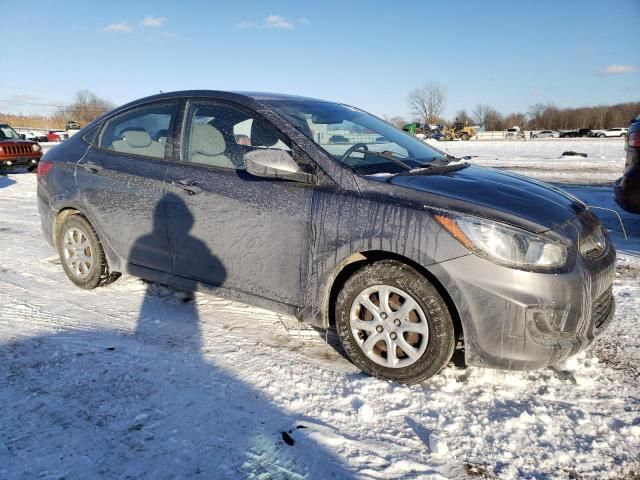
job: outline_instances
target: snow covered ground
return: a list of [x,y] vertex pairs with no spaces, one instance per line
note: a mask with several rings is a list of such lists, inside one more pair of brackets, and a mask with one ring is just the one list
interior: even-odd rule
[[[437,147],[457,156],[472,155],[477,157],[472,161],[488,166],[499,168],[507,168],[518,173],[547,181],[570,183],[608,184],[620,177],[625,162],[624,140],[619,138],[603,139],[580,138],[576,139],[550,139],[474,141],[434,142]],[[568,155],[562,156],[564,152],[586,153],[587,157]]]
[[[55,254],[41,236],[36,206],[35,174],[12,173],[0,178],[0,479],[172,478],[272,479],[319,478],[637,478],[640,473],[640,339],[637,333],[640,314],[640,216],[622,214],[629,238],[613,233],[621,254],[614,289],[618,309],[612,327],[586,352],[553,369],[514,373],[451,365],[424,385],[404,386],[365,377],[342,356],[336,338],[299,328],[293,318],[211,296],[193,294],[126,277],[108,287],[92,291],[78,290],[65,278]],[[441,144],[457,155],[480,155],[472,161],[532,173],[556,181],[599,185],[617,178],[622,168],[621,141],[580,141],[452,142]],[[591,204],[615,208],[609,187],[576,184],[569,189]],[[558,158],[563,150],[587,151],[588,159]],[[608,212],[597,212],[611,229],[621,230]]]

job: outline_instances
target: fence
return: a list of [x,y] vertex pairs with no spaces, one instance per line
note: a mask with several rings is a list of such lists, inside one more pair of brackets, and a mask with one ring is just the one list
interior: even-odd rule
[[[515,137],[506,137],[506,131],[484,131],[482,132],[477,132],[477,136],[472,139],[475,140],[515,140]],[[523,131],[525,138],[527,139],[531,138],[531,131]]]

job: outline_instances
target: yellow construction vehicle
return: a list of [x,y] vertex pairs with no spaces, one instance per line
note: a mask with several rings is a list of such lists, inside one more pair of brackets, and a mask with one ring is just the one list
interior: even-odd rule
[[465,141],[475,136],[476,136],[477,132],[476,128],[464,125],[462,122],[455,122],[453,127],[443,129],[444,140],[448,140],[450,141],[458,138]]

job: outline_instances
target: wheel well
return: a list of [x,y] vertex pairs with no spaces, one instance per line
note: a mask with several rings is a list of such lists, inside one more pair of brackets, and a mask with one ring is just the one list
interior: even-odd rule
[[58,230],[60,226],[64,221],[67,218],[72,215],[81,214],[81,212],[74,208],[68,207],[69,208],[64,208],[57,213],[52,226],[52,234],[54,246],[56,246],[58,234]]
[[448,292],[435,276],[429,272],[426,268],[414,261],[401,255],[383,251],[366,251],[351,255],[337,266],[335,271],[330,278],[334,279],[331,284],[328,299],[326,306],[326,312],[330,327],[335,325],[335,313],[331,305],[335,305],[337,297],[345,282],[359,269],[368,264],[381,260],[395,260],[410,266],[421,274],[431,282],[445,301],[452,319],[456,338],[463,339],[463,331],[461,319],[456,307]]

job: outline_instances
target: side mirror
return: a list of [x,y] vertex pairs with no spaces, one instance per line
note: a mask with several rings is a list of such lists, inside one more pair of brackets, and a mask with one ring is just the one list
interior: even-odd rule
[[312,183],[313,176],[307,173],[301,171],[300,167],[294,160],[289,152],[277,149],[258,149],[246,153],[243,158],[246,170],[250,174],[258,177],[287,179],[307,183]]
[[22,140],[26,140],[26,134],[19,134],[19,135]]

